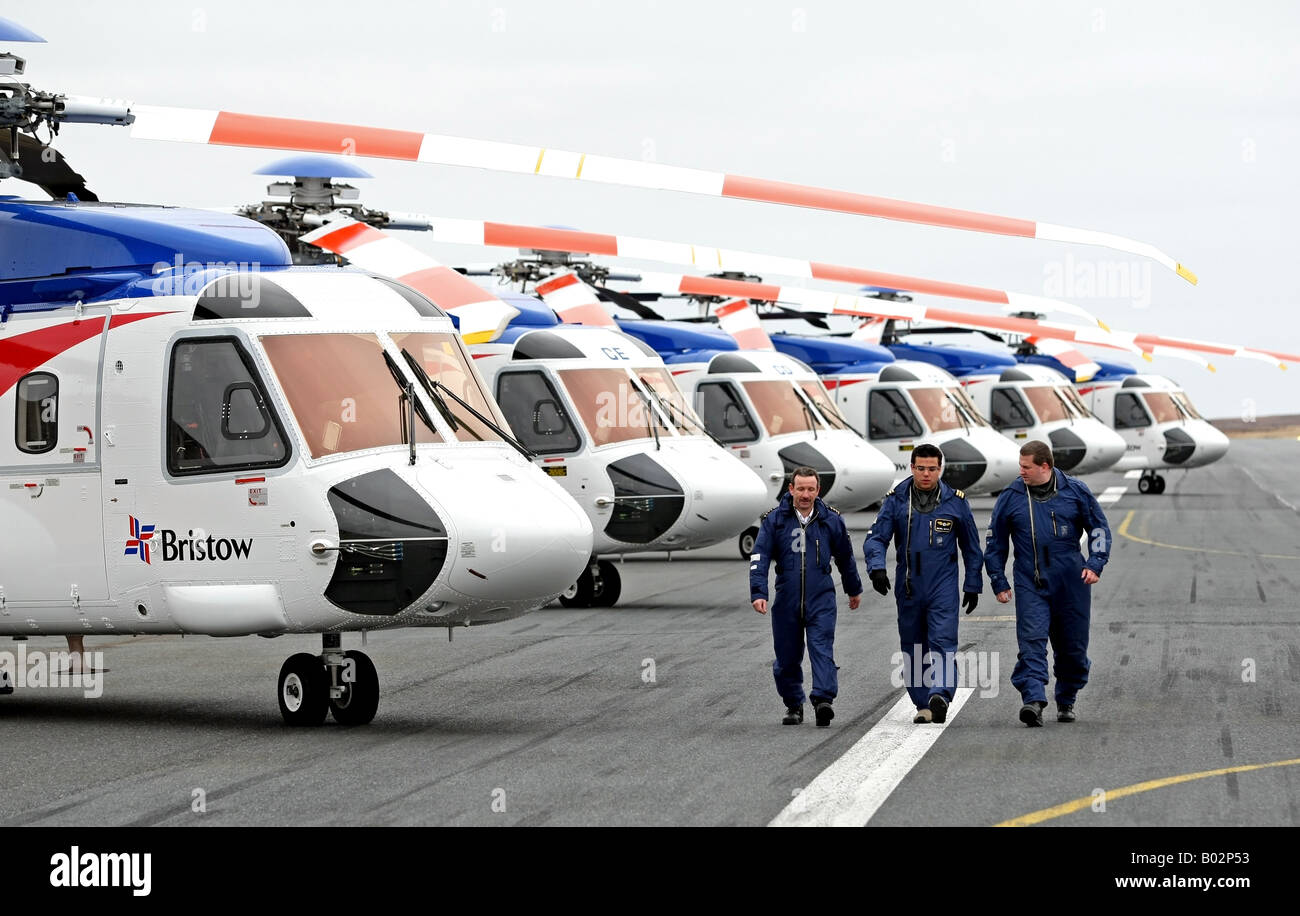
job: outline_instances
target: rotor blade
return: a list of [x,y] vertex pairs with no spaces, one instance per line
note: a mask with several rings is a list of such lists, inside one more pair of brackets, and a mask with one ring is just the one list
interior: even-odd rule
[[1154,246],[1117,235],[989,214],[792,183],[546,148],[425,133],[219,111],[145,106],[133,109],[137,117],[133,137],[236,146],[339,153],[577,179],[624,186],[677,191],[855,214],[971,231],[1102,246],[1153,259],[1195,284],[1196,276]]
[[618,325],[601,304],[596,290],[581,280],[573,270],[566,270],[538,284],[534,290],[557,314],[566,323],[618,329]]
[[889,320],[888,318],[866,318],[852,334],[851,339],[867,343],[880,344],[885,327]]
[[742,349],[751,350],[775,350],[774,345],[766,332],[762,328],[760,319],[747,299],[739,298],[729,300],[715,307],[714,312],[718,319],[720,327],[736,340]]
[[1105,329],[1106,325],[1075,305],[1039,296],[886,273],[867,269],[681,243],[561,229],[430,216],[434,242],[496,247],[525,248],[656,261],[710,270],[782,276],[878,286],[957,299],[1012,306],[1014,311],[1042,313],[1064,311],[1083,315]]
[[71,192],[80,200],[94,202],[99,200],[86,186],[84,177],[71,168],[61,153],[52,147],[45,146],[33,137],[21,132],[18,136],[19,164],[22,170],[21,180],[34,184],[55,199],[66,199]]
[[663,320],[662,316],[641,301],[636,294],[615,290],[603,286],[594,288],[602,300],[609,301],[618,307],[630,311],[642,319],[657,320]]
[[344,218],[334,220],[322,227],[300,237],[301,241],[342,256],[357,266],[408,285],[425,295],[441,308],[456,317],[462,338],[469,344],[495,340],[519,311],[455,271],[385,232],[354,220]]
[[1031,337],[1026,338],[1027,342],[1034,344],[1039,351],[1053,357],[1071,370],[1076,382],[1085,382],[1091,380],[1101,369],[1100,365],[1066,342],[1050,338]]

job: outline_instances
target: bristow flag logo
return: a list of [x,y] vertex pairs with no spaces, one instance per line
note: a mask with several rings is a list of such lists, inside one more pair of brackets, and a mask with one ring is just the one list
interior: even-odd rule
[[144,525],[135,516],[130,516],[130,536],[126,542],[124,556],[136,555],[147,564],[151,564],[157,548],[161,547],[163,562],[186,561],[227,561],[232,559],[248,559],[253,539],[217,538],[197,529],[187,531],[185,536],[179,536],[176,531],[169,529],[158,530],[156,525]]
[[124,555],[136,555],[147,564],[151,564],[150,541],[153,537],[156,525],[142,525],[136,517],[130,515],[129,519],[130,527],[130,536],[126,542]]

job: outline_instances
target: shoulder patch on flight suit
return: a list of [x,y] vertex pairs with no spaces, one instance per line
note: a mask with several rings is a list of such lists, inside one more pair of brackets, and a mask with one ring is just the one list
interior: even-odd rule
[[885,494],[885,498],[886,497],[892,496],[897,488],[898,487],[893,487]]
[[772,512],[778,507],[774,507],[764,512],[760,518],[760,522],[766,518]]
[[958,489],[954,490],[954,494],[959,498],[966,499],[966,496],[963,490]]
[[842,514],[839,510],[832,506],[826,504],[826,508],[837,515],[841,515]]

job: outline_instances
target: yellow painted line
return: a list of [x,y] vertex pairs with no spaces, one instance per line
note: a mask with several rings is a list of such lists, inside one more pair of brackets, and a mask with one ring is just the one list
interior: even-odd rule
[[575,178],[580,179],[582,174],[583,167],[585,163],[585,152],[580,157],[576,172]]
[[1300,556],[1292,555],[1262,554],[1253,554],[1221,549],[1197,547],[1170,544],[1144,538],[1129,533],[1128,528],[1136,510],[1131,509],[1117,530],[1118,535],[1130,540],[1148,545],[1191,552],[1221,554],[1252,558],[1258,558],[1300,560]]
[[[1211,777],[1271,768],[1300,765],[1300,757],[1271,763],[1237,766],[1185,774],[1148,781],[1112,790],[1105,790],[1104,798],[1106,802],[1152,790]],[[1089,808],[1095,803],[1096,797],[1089,796],[1018,817],[995,825],[999,827],[1029,826]]]
[[1181,276],[1193,285],[1197,285],[1198,279],[1194,273],[1181,264],[1176,264],[1176,273]]
[[539,149],[539,153],[535,167],[534,174],[540,173],[540,171],[545,153],[545,148]]

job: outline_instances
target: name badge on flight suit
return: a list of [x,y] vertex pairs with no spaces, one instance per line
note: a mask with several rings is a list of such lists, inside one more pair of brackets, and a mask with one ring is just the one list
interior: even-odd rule
[[953,529],[953,519],[949,518],[937,518],[932,520],[931,525],[933,544],[940,547],[944,544],[946,536],[952,533]]

